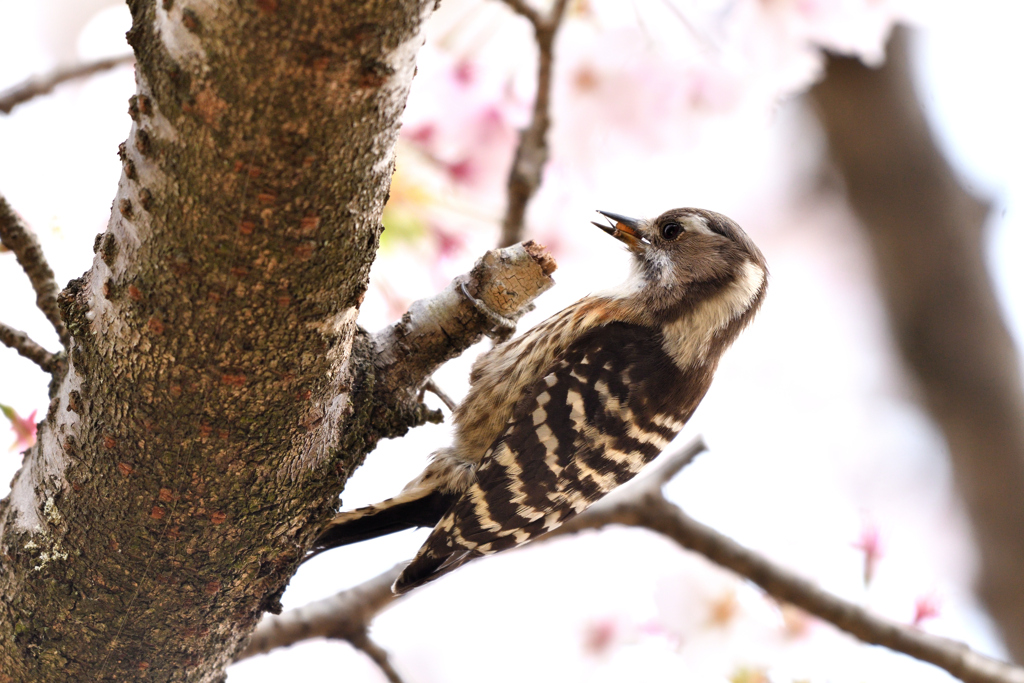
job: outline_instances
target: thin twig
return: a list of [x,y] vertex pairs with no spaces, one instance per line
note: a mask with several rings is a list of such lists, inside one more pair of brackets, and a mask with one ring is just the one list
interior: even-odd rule
[[24,222],[14,211],[4,197],[0,195],[0,243],[15,254],[16,259],[28,277],[36,293],[36,305],[44,314],[56,331],[64,348],[68,348],[70,336],[61,319],[57,303],[57,296],[60,290],[55,280],[54,274],[46,260],[40,245],[33,233]]
[[424,386],[424,389],[436,395],[448,408],[453,413],[459,405],[439,387],[432,377]]
[[508,246],[522,240],[526,208],[530,200],[540,186],[543,169],[548,157],[547,134],[550,124],[550,100],[554,59],[553,50],[555,37],[565,14],[567,0],[557,0],[548,17],[543,17],[523,0],[504,0],[508,6],[528,20],[533,26],[538,49],[538,80],[536,96],[530,123],[521,133],[518,146],[507,183],[507,204],[499,246]]
[[52,354],[35,342],[25,333],[21,331],[0,323],[0,342],[16,351],[21,355],[35,363],[46,372],[52,374],[60,371],[63,367],[63,357],[58,354]]
[[403,683],[403,679],[392,666],[388,653],[371,639],[364,631],[361,635],[349,640],[354,647],[362,651],[374,661],[384,674],[390,683]]
[[517,13],[526,18],[533,26],[536,31],[545,24],[545,20],[541,13],[528,4],[525,0],[503,0],[507,5]]
[[660,459],[646,476],[639,480],[636,484],[641,485],[657,486],[659,490],[678,475],[682,470],[693,462],[698,456],[707,451],[708,447],[702,436],[697,436],[681,449],[669,456]]
[[116,57],[105,58],[100,60],[58,69],[48,74],[34,76],[0,93],[0,112],[8,114],[17,106],[35,97],[49,93],[57,86],[68,81],[81,78],[114,68],[118,66],[134,63],[134,54],[129,54]]

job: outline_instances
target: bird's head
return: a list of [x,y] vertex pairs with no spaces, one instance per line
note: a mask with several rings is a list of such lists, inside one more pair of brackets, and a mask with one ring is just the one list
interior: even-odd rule
[[703,303],[715,301],[721,304],[722,314],[736,317],[759,306],[766,289],[767,265],[759,249],[736,223],[724,215],[698,208],[681,208],[668,211],[653,219],[637,219],[602,211],[610,224],[593,223],[626,245],[633,256],[633,273],[618,297],[631,299],[640,310],[649,311],[660,323],[688,313]]

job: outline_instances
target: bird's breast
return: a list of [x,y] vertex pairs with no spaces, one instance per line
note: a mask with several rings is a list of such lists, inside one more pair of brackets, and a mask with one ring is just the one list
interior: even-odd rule
[[620,302],[610,298],[596,296],[585,298],[544,321],[521,336],[496,346],[476,360],[471,375],[471,387],[466,397],[454,414],[455,428],[454,449],[461,458],[478,463],[487,449],[501,433],[512,414],[516,403],[523,398],[528,389],[548,372],[554,362],[581,336],[611,321],[623,319],[630,314]]

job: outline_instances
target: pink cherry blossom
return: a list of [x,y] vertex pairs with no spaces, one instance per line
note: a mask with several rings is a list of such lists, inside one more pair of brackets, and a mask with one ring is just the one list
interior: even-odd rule
[[583,635],[583,648],[586,653],[592,656],[601,656],[607,654],[613,647],[619,639],[621,629],[618,620],[613,617],[605,617],[586,624]]
[[937,595],[930,593],[918,597],[915,602],[914,615],[911,623],[915,626],[920,627],[924,621],[938,617],[941,612],[941,602]]
[[851,545],[864,553],[864,559],[863,578],[865,586],[869,586],[874,578],[878,564],[884,554],[880,530],[875,524],[869,521],[864,521],[859,539]]
[[11,428],[17,438],[8,450],[13,451],[22,451],[34,445],[36,440],[37,426],[35,420],[37,412],[35,409],[26,417],[22,419],[12,407],[0,404],[0,410],[11,423]]

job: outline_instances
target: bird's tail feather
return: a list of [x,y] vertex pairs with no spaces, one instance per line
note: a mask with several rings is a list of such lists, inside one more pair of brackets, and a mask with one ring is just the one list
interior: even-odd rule
[[467,562],[481,555],[465,548],[458,547],[438,553],[428,548],[420,552],[398,577],[392,587],[393,594],[401,595],[417,587],[441,577],[460,567]]
[[312,553],[306,559],[326,550],[374,538],[410,528],[435,526],[455,502],[458,496],[434,490],[418,497],[409,497],[402,495],[379,504],[362,508],[338,515],[320,535],[311,549]]

